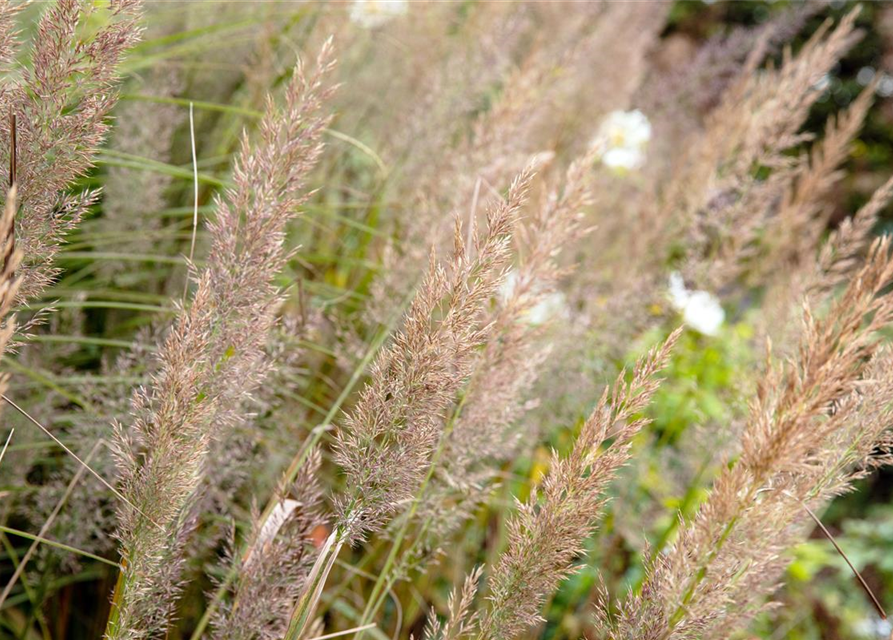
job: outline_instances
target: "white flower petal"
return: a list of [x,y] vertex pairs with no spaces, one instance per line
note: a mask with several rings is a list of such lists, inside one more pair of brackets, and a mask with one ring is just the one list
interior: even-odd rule
[[517,271],[513,269],[507,273],[499,287],[499,297],[504,302],[508,301],[514,293],[518,285],[519,275]]
[[640,167],[644,162],[645,157],[644,152],[647,142],[651,139],[652,131],[651,125],[647,118],[641,111],[615,111],[608,114],[600,125],[598,133],[590,144],[601,152],[601,160],[607,167],[622,172],[628,171]]
[[725,319],[725,313],[717,298],[706,291],[695,291],[691,293],[683,313],[683,317],[686,323],[700,333],[711,336],[717,335]]
[[537,304],[530,309],[527,316],[528,323],[535,326],[541,325],[554,318],[567,317],[569,313],[565,295],[560,292],[555,292],[546,296]]
[[381,26],[394,18],[407,13],[408,9],[408,0],[354,0],[350,14],[351,21],[366,28],[373,28]]
[[644,155],[639,149],[624,147],[617,147],[607,150],[602,157],[602,162],[611,169],[628,171],[637,168],[643,164],[644,160]]
[[718,298],[709,292],[701,290],[689,291],[685,286],[682,276],[677,272],[671,272],[669,280],[668,293],[671,303],[683,316],[684,322],[691,328],[705,335],[713,336],[718,333],[725,320],[725,313]]
[[[530,285],[527,295],[542,295],[540,301],[528,309],[524,317],[525,322],[530,325],[541,325],[554,318],[569,316],[569,310],[565,295],[559,291],[543,295],[542,288],[540,284],[535,282]],[[508,302],[516,292],[520,277],[517,271],[513,269],[507,273],[500,287],[498,295],[500,299],[504,304]]]
[[689,293],[686,288],[683,278],[679,272],[671,272],[669,279],[669,294],[672,304],[677,310],[682,311],[687,303],[689,298]]

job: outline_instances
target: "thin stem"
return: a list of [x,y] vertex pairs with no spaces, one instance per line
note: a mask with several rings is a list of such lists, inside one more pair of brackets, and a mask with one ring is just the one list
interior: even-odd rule
[[[27,580],[22,579],[22,584],[25,598],[21,601],[27,600],[32,606],[33,613],[42,629],[44,640],[52,640],[46,624],[45,617],[40,610],[40,606],[37,595],[32,587],[29,586]],[[14,547],[5,533],[0,533],[0,538],[2,538],[2,543],[15,569],[17,569],[19,564],[19,557]],[[16,604],[16,598],[14,597],[9,599],[3,608],[8,608]]]
[[[17,160],[17,117],[15,113],[11,111],[10,116],[10,155],[9,178],[9,190],[7,196],[7,206],[12,207],[16,206]],[[6,249],[5,253],[7,257],[6,260],[11,260],[15,254],[15,242],[16,238],[15,227],[15,217],[13,214],[12,221],[12,227],[8,236],[9,241],[9,245]],[[2,267],[6,269],[6,263]]]
[[[39,543],[39,539],[42,539],[49,530],[58,514],[72,493],[74,488],[83,476],[86,467],[80,466],[72,478],[63,494],[42,526],[39,532],[6,585],[0,595],[0,608],[1,610],[12,589],[24,571],[25,567],[35,552]],[[86,464],[90,461],[104,441],[98,440],[85,459]]]
[[14,112],[10,114],[10,156],[9,179],[9,186],[11,187],[16,184],[17,180],[17,117]]
[[[709,456],[703,463],[688,486],[681,503],[676,511],[681,517],[686,517],[688,509],[697,502],[698,491],[701,487],[701,479],[709,467],[710,461]],[[680,525],[680,517],[673,517],[670,523],[661,533],[657,541],[651,549],[645,567],[652,566],[672,537]],[[640,592],[646,576],[644,573],[631,589],[636,593]]]
[[10,442],[15,430],[16,429],[12,428],[7,438],[3,447],[0,451],[0,463],[2,463],[2,460],[9,446]]
[[[403,540],[406,535],[414,517],[446,447],[446,445],[468,396],[467,391],[462,397],[445,428],[440,440],[439,446],[431,460],[425,477],[407,513],[400,529],[393,540],[389,554],[370,595],[365,609],[360,620],[360,625],[367,624],[384,601],[385,585],[391,583],[389,575],[398,555]],[[362,631],[357,637],[362,637]]]
[[[390,334],[393,324],[381,329],[376,335],[363,359],[355,369],[351,377],[322,421],[320,427],[327,427],[338,413],[346,400],[385,341]],[[307,441],[292,461],[284,476],[284,482],[286,486],[293,483],[310,454],[319,442],[325,432],[325,428],[319,428],[314,430],[312,437]],[[275,500],[271,500],[268,504],[262,517],[263,522],[267,519],[275,506]]]
[[344,529],[338,528],[330,534],[313,567],[308,578],[306,589],[296,605],[291,617],[285,640],[300,640],[307,629],[312,618],[330,572],[345,541]]
[[698,570],[695,574],[681,601],[670,618],[667,630],[663,637],[669,637],[673,630],[683,618],[685,614],[685,608],[690,603],[694,596],[696,589],[706,576],[708,568],[719,553],[738,522],[739,517],[737,513],[726,525],[716,544],[710,552],[707,558],[700,566]]
[[153,521],[137,507],[131,503],[128,499],[103,478],[58,438],[38,421],[4,394],[1,396],[4,401],[11,406],[41,430],[66,452],[71,456],[116,496],[162,531],[164,531],[163,527]]
[[[328,426],[364,374],[366,369],[393,330],[400,313],[407,302],[408,298],[388,324],[380,329],[373,339],[365,356],[355,369],[351,377],[326,415],[320,426]],[[238,574],[235,564],[222,581],[197,624],[189,640],[197,640],[201,637],[208,625],[212,616]],[[287,486],[292,483],[315,446],[323,436],[324,429],[317,429],[312,436],[293,459],[284,475],[283,486]],[[267,521],[276,501],[274,497],[268,503],[260,518],[261,526]],[[245,546],[239,555],[243,557],[249,548]]]
[[3,525],[0,525],[0,532],[6,533],[48,545],[66,551],[89,558],[116,568],[121,569],[121,565],[115,562],[83,550],[52,540]]
[[375,624],[367,624],[367,625],[356,627],[349,629],[341,631],[335,632],[320,636],[310,639],[311,640],[328,640],[332,638],[348,635],[355,632],[364,631],[372,628],[376,626]]
[[[191,149],[193,168],[194,207],[193,208],[193,223],[189,257],[190,265],[193,262],[197,231],[198,221],[199,179],[194,124],[194,105],[190,101],[189,108],[189,118]],[[189,278],[187,277],[184,286],[184,292],[183,297],[185,299],[188,292]]]
[[881,618],[887,620],[887,615],[883,607],[858,570],[856,569],[830,532],[821,521],[805,503],[801,503],[804,509],[827,538],[845,561],[857,579],[863,589],[869,597]]

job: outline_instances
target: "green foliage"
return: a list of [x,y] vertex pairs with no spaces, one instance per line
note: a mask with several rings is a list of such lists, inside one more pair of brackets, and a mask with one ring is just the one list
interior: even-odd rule
[[[692,330],[686,331],[678,342],[669,366],[664,374],[665,380],[649,408],[649,416],[653,420],[651,430],[659,438],[658,446],[673,444],[693,425],[729,425],[741,418],[743,396],[740,384],[754,363],[753,330],[747,322],[743,321],[724,326],[719,336],[704,336]],[[640,338],[643,345],[660,339],[661,331],[656,329]]]

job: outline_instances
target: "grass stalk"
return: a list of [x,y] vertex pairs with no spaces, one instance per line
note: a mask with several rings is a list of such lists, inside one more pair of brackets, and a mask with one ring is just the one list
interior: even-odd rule
[[329,574],[345,541],[345,531],[340,528],[336,528],[327,539],[316,560],[307,580],[307,585],[292,614],[287,632],[284,640],[301,640],[311,621],[325,586]]
[[[468,388],[462,396],[460,402],[451,416],[443,432],[437,449],[432,457],[428,470],[410,507],[406,513],[400,528],[390,544],[390,549],[384,565],[367,600],[367,604],[360,619],[361,626],[369,623],[385,600],[385,595],[393,583],[390,574],[394,567],[403,541],[413,521],[414,517],[441,458],[468,396]],[[359,632],[356,637],[361,638],[364,632]]]
[[[379,328],[372,339],[365,355],[355,368],[350,378],[329,410],[319,426],[326,426],[330,424],[363,376],[367,368],[392,332],[396,325],[397,320],[402,314],[402,309],[395,312],[388,324]],[[220,583],[193,631],[190,640],[199,640],[206,630],[212,616],[216,611],[238,574],[236,569],[232,568]],[[308,440],[295,456],[283,475],[284,486],[289,486],[294,481],[313,449],[319,442],[325,433],[324,429],[316,428]],[[261,515],[261,523],[265,523],[275,507],[276,500],[271,498]],[[243,558],[250,549],[244,545],[239,556]],[[408,297],[403,306],[408,303]]]

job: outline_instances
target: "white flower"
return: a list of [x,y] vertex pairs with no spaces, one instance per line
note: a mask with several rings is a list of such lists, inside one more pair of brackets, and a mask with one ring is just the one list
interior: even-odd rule
[[686,288],[681,275],[677,271],[670,274],[669,287],[669,296],[672,304],[683,316],[684,322],[693,329],[705,335],[713,336],[718,333],[725,319],[725,313],[718,299],[707,291],[698,290],[690,291]]
[[408,10],[408,0],[354,0],[350,14],[351,21],[366,28],[376,28],[396,17],[406,14]]
[[514,293],[518,285],[519,276],[517,270],[513,269],[505,275],[505,276],[499,287],[499,297],[504,302],[508,301]]
[[650,123],[645,115],[640,110],[627,111],[615,111],[609,114],[602,123],[599,132],[599,136],[605,138],[611,147],[641,147],[651,140],[652,131]]
[[601,124],[598,132],[591,145],[601,152],[601,160],[606,166],[619,173],[623,173],[638,168],[645,162],[645,148],[652,135],[651,125],[646,116],[639,110],[631,111],[615,111],[608,114]]
[[[569,311],[565,295],[560,292],[554,292],[541,297],[539,301],[528,310],[525,316],[525,320],[529,325],[536,326],[544,324],[553,318],[568,317]],[[518,284],[519,277],[517,271],[511,270],[506,276],[502,283],[499,293],[503,302],[507,301],[512,297]],[[532,289],[536,289],[535,283]]]
[[602,161],[607,167],[624,172],[639,168],[644,162],[645,155],[640,149],[634,148],[618,147],[606,151],[602,156]]
[[527,315],[527,320],[529,324],[536,326],[541,325],[554,318],[563,318],[569,315],[568,308],[565,295],[560,292],[555,292],[546,296],[538,303],[530,309]]
[[712,336],[717,334],[723,323],[725,318],[724,310],[716,297],[705,291],[693,291],[690,296],[683,315],[685,322],[697,331],[703,334]]
[[689,293],[686,287],[683,279],[680,273],[674,271],[670,275],[668,289],[669,295],[673,306],[680,310],[683,309],[688,300]]

